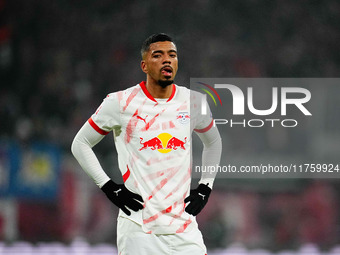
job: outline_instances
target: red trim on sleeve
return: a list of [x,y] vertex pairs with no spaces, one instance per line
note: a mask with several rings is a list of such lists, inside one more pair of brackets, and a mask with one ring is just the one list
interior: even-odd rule
[[[157,101],[149,92],[146,87],[146,83],[147,82],[143,81],[139,84],[143,91],[146,96],[151,100],[157,103]],[[174,96],[176,91],[176,87],[173,83],[172,86],[172,92],[170,96],[166,102],[169,102]]]
[[100,134],[103,135],[107,135],[109,132],[103,130],[99,127],[98,127],[94,121],[93,122],[92,118],[91,116],[88,120],[89,124]]
[[207,132],[212,127],[214,122],[213,123],[213,118],[211,122],[207,127],[206,127],[202,129],[194,129],[195,132],[202,133]]
[[127,171],[123,176],[123,182],[125,183],[128,178],[129,178],[130,174],[130,170],[127,164]]

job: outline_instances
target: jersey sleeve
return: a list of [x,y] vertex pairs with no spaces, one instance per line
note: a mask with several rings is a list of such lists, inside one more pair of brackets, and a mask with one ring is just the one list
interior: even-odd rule
[[112,131],[114,126],[119,125],[120,125],[120,109],[119,102],[117,97],[117,93],[111,93],[105,98],[94,114],[90,117],[88,121],[91,126],[99,133],[102,135],[105,135]]
[[[196,93],[194,101],[195,107],[195,115],[196,119],[194,129],[194,131],[198,133],[202,133],[206,132],[212,128],[213,124],[213,119],[211,111],[204,95],[200,93]],[[204,107],[204,112],[203,110]]]

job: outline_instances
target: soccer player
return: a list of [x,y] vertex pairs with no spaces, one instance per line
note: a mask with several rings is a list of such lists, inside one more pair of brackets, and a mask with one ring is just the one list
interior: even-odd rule
[[[120,208],[118,217],[117,234],[117,246],[120,255],[188,254],[203,255],[207,253],[201,233],[198,228],[195,217],[207,203],[214,182],[215,172],[203,172],[197,188],[190,191],[191,177],[191,151],[192,131],[196,132],[204,144],[202,159],[202,166],[215,166],[219,164],[222,144],[218,130],[213,124],[212,114],[200,115],[201,94],[174,84],[174,80],[178,67],[177,48],[171,37],[165,34],[155,34],[146,39],[141,48],[142,57],[141,68],[146,75],[146,80],[125,90],[109,94],[99,107],[78,132],[72,144],[72,152],[82,167],[114,204]],[[118,161],[124,184],[119,184],[110,179],[102,168],[92,149],[109,131],[113,131],[118,157]]]

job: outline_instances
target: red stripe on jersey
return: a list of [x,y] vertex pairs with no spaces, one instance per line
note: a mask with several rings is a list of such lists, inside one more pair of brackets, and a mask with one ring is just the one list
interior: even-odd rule
[[173,157],[171,156],[165,156],[167,157],[157,158],[159,157],[151,158],[149,159],[146,164],[149,165],[150,165],[164,161],[173,159]]
[[127,164],[127,170],[125,174],[123,176],[123,182],[125,183],[129,177],[130,175],[130,170]]
[[190,220],[192,219],[188,219],[176,232],[176,233],[180,233],[184,232],[184,231],[192,221]]
[[191,171],[190,168],[186,175],[176,186],[165,198],[166,199],[176,193],[179,189],[180,188],[190,179],[191,175]]
[[170,213],[172,210],[172,206],[169,206],[169,207],[156,214],[152,216],[147,219],[143,220],[143,223],[146,224],[151,222],[155,220],[164,214]]
[[183,204],[181,211],[177,214],[175,215],[173,215],[173,217],[169,225],[171,225],[174,221],[176,219],[181,217],[185,210],[186,204],[185,205],[184,201],[187,195],[187,193],[185,193],[180,203],[178,203],[180,204],[178,205]]
[[98,126],[97,125],[92,119],[92,118],[91,116],[88,120],[89,123],[99,134],[103,135],[107,135],[109,132],[103,130]]
[[126,144],[130,142],[132,137],[132,135],[137,126],[138,119],[137,117],[142,111],[143,107],[147,100],[146,98],[138,108],[130,119],[126,127],[125,140],[125,142]]
[[134,89],[128,97],[126,101],[126,105],[123,107],[123,111],[125,111],[128,106],[133,99],[138,93],[140,91],[140,87],[139,89],[138,87]]
[[[180,167],[175,167],[165,170],[169,172],[166,177],[162,179],[158,185],[152,190],[150,196],[149,195],[149,200],[159,191],[168,183],[168,181],[172,179],[180,169]],[[144,203],[144,207],[145,205],[147,201],[145,201]],[[156,176],[152,176],[153,179]],[[144,176],[144,181],[146,181]],[[163,176],[163,174],[160,175]]]
[[165,109],[163,109],[160,113],[156,114],[151,120],[147,122],[145,126],[140,130],[142,131],[146,131],[153,125],[156,120],[157,117],[165,111]]
[[171,121],[169,121],[170,128],[176,128],[175,124]]
[[139,111],[140,108],[138,108],[130,119],[126,127],[125,139],[125,143],[129,143],[131,139],[133,133],[137,126],[138,119],[135,117],[138,115]]
[[[143,91],[146,96],[151,100],[157,103],[157,101],[149,92],[146,87],[146,83],[147,82],[143,81],[139,84]],[[170,96],[166,102],[169,102],[174,96],[176,91],[176,87],[173,83],[172,86],[172,92]]]
[[210,129],[213,125],[213,119],[210,124],[205,128],[201,129],[194,129],[195,132],[202,133],[207,132],[209,129],[210,131]]
[[176,111],[179,111],[186,110],[188,107],[187,101],[186,101],[184,102],[183,103],[179,108],[178,107]]

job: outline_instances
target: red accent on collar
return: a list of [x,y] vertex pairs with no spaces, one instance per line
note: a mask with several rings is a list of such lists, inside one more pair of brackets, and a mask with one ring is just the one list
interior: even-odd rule
[[155,102],[157,102],[154,97],[150,94],[146,87],[146,83],[147,82],[143,81],[138,85],[140,85],[145,95],[151,100]]
[[[157,103],[157,101],[149,92],[146,87],[146,83],[147,82],[143,81],[138,85],[140,85],[145,95],[151,100]],[[173,83],[172,86],[172,92],[170,96],[166,102],[169,102],[174,96],[176,91],[176,87]]]
[[172,92],[170,96],[166,102],[170,102],[168,101],[172,100],[173,96],[174,97],[176,91],[176,87],[173,83],[172,85]]

